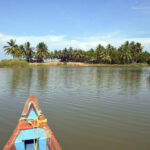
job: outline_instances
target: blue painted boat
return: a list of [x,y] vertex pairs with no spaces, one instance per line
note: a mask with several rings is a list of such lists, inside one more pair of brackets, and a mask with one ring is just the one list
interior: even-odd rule
[[11,137],[5,146],[3,150],[62,150],[53,133],[49,127],[47,123],[47,120],[43,114],[39,106],[37,98],[33,95],[34,96],[30,96],[26,103],[21,116],[15,130],[14,131]]

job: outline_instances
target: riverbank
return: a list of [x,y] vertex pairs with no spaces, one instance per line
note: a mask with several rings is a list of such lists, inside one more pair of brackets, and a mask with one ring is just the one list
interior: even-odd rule
[[133,67],[131,66],[135,67],[144,66],[148,66],[148,64],[146,63],[140,63],[126,64],[93,64],[78,62],[45,62],[43,63],[29,63],[31,67],[32,66],[101,66],[105,67],[109,66],[107,67],[120,66],[130,66]]
[[76,66],[80,66],[78,67],[87,66],[92,66],[107,67],[113,67],[117,66],[126,67],[135,67],[148,66],[148,64],[146,63],[142,63],[126,64],[93,64],[78,62],[52,62],[36,63],[28,63],[27,61],[23,60],[4,60],[0,61],[0,68],[9,67],[29,67],[44,66],[73,66],[71,67]]

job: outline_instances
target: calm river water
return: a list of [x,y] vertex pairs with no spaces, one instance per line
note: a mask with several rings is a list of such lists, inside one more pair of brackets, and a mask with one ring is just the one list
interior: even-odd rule
[[139,67],[135,68],[121,67],[35,67],[31,68],[22,68],[18,69],[4,68],[0,68],[0,150],[2,148],[9,138],[15,127],[23,109],[25,102],[29,96],[33,94],[37,96],[42,110],[48,120],[48,123],[53,131],[60,144],[64,150],[144,150],[150,150],[150,67]]

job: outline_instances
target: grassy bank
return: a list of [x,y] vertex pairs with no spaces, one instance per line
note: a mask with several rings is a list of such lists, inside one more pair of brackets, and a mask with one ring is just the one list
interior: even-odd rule
[[123,67],[136,67],[147,66],[149,65],[145,63],[141,63],[127,64],[91,64],[87,63],[75,62],[53,62],[37,63],[28,63],[27,61],[23,60],[2,60],[1,62],[0,60],[0,65],[1,69],[3,67],[29,67],[44,66],[73,66],[71,67],[76,66],[82,67],[83,66],[92,66],[107,67],[116,67],[114,66],[118,67],[116,66]]
[[0,65],[1,69],[3,67],[24,67],[29,66],[29,63],[27,61],[23,60],[4,60],[0,61]]

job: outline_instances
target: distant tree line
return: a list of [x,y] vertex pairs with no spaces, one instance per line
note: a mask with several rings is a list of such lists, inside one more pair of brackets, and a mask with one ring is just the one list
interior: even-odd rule
[[43,62],[44,60],[45,59],[49,57],[49,54],[47,45],[43,42],[38,43],[35,49],[33,46],[32,48],[30,42],[27,42],[23,45],[18,45],[16,44],[16,40],[11,39],[7,44],[8,45],[4,46],[4,50],[6,54],[13,56],[14,59],[24,59],[29,62],[33,62],[34,61],[39,62]]
[[105,47],[100,44],[94,49],[93,48],[86,51],[81,49],[73,49],[72,47],[68,48],[64,48],[63,50],[48,51],[48,49],[47,45],[43,42],[38,43],[36,47],[31,47],[31,46],[30,42],[27,42],[23,45],[17,45],[15,40],[11,39],[4,48],[5,53],[13,56],[14,59],[26,59],[26,61],[31,62],[43,62],[45,58],[46,59],[58,59],[63,62],[69,62],[67,61],[76,62],[96,63],[113,64],[122,64],[137,63],[141,63],[150,61],[150,53],[146,51],[143,51],[143,47],[141,43],[132,41],[132,42],[127,41],[120,46],[119,48],[115,48],[115,47],[109,44]]

